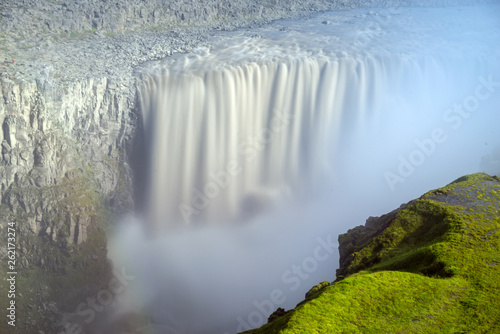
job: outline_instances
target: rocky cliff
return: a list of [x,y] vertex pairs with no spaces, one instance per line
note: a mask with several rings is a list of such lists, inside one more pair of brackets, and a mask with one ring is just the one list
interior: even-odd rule
[[[45,214],[66,200],[69,206],[78,202],[77,198],[71,203],[63,198],[51,198],[51,193],[56,194],[64,183],[69,183],[73,180],[85,179],[90,183],[88,189],[93,191],[113,202],[114,206],[130,206],[130,198],[120,188],[127,180],[128,171],[120,152],[124,151],[127,140],[131,138],[134,122],[130,114],[132,97],[117,89],[112,80],[102,78],[87,80],[66,85],[63,91],[55,91],[48,87],[50,81],[42,79],[32,82],[15,82],[5,79],[0,82],[0,98],[4,103],[0,105],[0,114],[2,145],[2,157],[0,169],[1,201],[12,214],[30,214],[29,225],[34,234],[45,233],[55,240],[60,228],[43,218]],[[78,244],[85,240],[85,222],[75,219],[69,225],[68,240]],[[72,188],[67,191],[77,197],[77,188]]]
[[134,1],[130,0],[118,1],[81,0],[77,1],[49,0],[4,0],[0,6],[1,14],[4,18],[0,26],[3,31],[16,31],[20,33],[71,32],[91,30],[93,29],[111,31],[128,30],[140,28],[187,25],[210,26],[222,28],[228,28],[244,24],[245,21],[279,19],[294,13],[363,7],[407,6],[468,4],[480,2],[471,0],[450,0],[446,1],[424,0],[417,1],[357,0],[334,1],[312,0],[256,0],[252,1],[236,0],[209,0],[205,1],[191,0],[178,0],[166,1],[162,0]]
[[[20,273],[17,288],[21,295],[17,298],[20,322],[16,326],[20,333],[29,333],[38,330],[51,331],[64,310],[109,280],[110,268],[106,258],[106,241],[103,231],[110,213],[131,208],[131,176],[126,160],[127,141],[131,139],[134,123],[130,113],[133,96],[117,88],[113,81],[106,78],[84,80],[66,84],[62,90],[55,89],[49,76],[41,76],[34,82],[13,81],[7,78],[0,80],[0,137],[2,141],[2,158],[0,162],[1,214],[2,237],[7,237],[7,223],[15,222],[16,233],[16,270]],[[6,295],[6,286],[3,282],[0,287],[2,295]],[[6,253],[6,244],[2,241],[2,259]],[[75,300],[71,301],[67,298],[70,293],[75,295]],[[2,260],[2,269],[7,262]]]
[[274,313],[268,324],[259,329],[244,333],[297,333],[301,332],[348,333],[500,333],[500,284],[498,280],[500,269],[500,179],[482,173],[462,177],[445,187],[432,191],[384,216],[369,218],[364,226],[359,226],[339,236],[340,265],[336,281],[330,284],[324,282],[312,288],[306,295],[306,299],[291,311]]

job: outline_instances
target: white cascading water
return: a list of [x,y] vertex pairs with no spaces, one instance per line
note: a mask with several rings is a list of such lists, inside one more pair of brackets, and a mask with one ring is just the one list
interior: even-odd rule
[[[280,21],[267,28],[223,34],[191,54],[177,55],[163,61],[147,64],[138,75],[138,94],[148,160],[146,207],[140,218],[124,224],[111,242],[110,253],[116,268],[123,267],[136,276],[132,290],[117,297],[115,318],[126,317],[131,313],[146,315],[133,330],[142,333],[233,333],[262,325],[277,307],[293,308],[312,285],[324,280],[333,280],[339,254],[326,246],[324,263],[316,255],[317,246],[334,245],[338,234],[363,223],[368,216],[383,214],[435,187],[442,186],[467,173],[477,172],[480,158],[500,142],[498,134],[500,87],[500,26],[495,7],[379,10],[370,15],[366,10],[322,14],[318,17],[296,21]],[[269,304],[276,289],[283,293],[282,302]]]
[[[429,56],[405,59],[381,56],[358,59],[320,56],[298,59],[293,56],[254,61],[247,55],[248,59],[237,65],[214,64],[209,61],[210,68],[191,68],[198,63],[206,61],[203,56],[182,58],[160,70],[144,75],[140,95],[141,107],[150,150],[149,211],[149,220],[158,227],[174,226],[178,223],[226,221],[254,215],[262,207],[275,199],[299,196],[311,197],[335,176],[337,146],[345,145],[350,135],[368,131],[373,121],[389,120],[396,114],[411,112],[403,105],[393,108],[394,100],[402,99],[422,116],[431,108],[449,94],[450,78],[457,77],[456,66],[439,63]],[[469,79],[475,69],[464,71]],[[439,85],[439,97],[435,97],[435,85]],[[431,83],[426,90],[421,88]]]

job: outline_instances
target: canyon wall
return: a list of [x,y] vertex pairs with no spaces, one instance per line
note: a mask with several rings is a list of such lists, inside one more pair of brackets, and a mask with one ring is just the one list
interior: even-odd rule
[[[45,220],[44,215],[55,207],[50,202],[62,203],[64,198],[48,198],[46,192],[56,192],[61,183],[85,176],[92,181],[88,188],[106,198],[112,206],[127,207],[132,200],[122,193],[123,182],[128,183],[126,165],[120,152],[125,148],[126,141],[131,137],[134,122],[130,114],[133,98],[125,93],[116,89],[116,85],[109,79],[100,78],[71,83],[62,92],[54,89],[43,79],[32,82],[17,83],[9,80],[3,80],[0,84],[0,97],[4,103],[0,105],[0,114],[2,145],[2,159],[0,184],[2,188],[2,202],[12,214],[30,213],[29,225],[34,234],[45,233],[55,240],[60,227],[51,226],[51,222]],[[82,242],[85,238],[85,228],[73,220],[68,226],[68,241]],[[76,188],[68,188],[68,195],[76,195]],[[24,191],[15,191],[21,187]],[[83,232],[77,236],[76,231]]]
[[[22,278],[18,280],[17,287],[22,296],[17,298],[20,322],[17,327],[23,333],[35,332],[39,329],[51,331],[64,312],[70,311],[81,301],[109,279],[111,269],[106,256],[105,227],[113,221],[111,217],[132,207],[131,188],[131,175],[126,160],[127,143],[132,137],[135,121],[131,111],[134,99],[131,91],[118,89],[112,80],[105,78],[88,79],[70,83],[60,89],[50,84],[50,78],[42,77],[33,82],[17,82],[4,78],[0,83],[0,115],[2,146],[0,168],[1,202],[0,206],[2,233],[6,238],[8,224],[14,222],[16,233],[16,269]],[[7,244],[2,242],[1,256],[3,260],[7,252]],[[1,283],[0,290],[5,295],[6,283]],[[67,298],[73,294],[76,298]],[[2,261],[3,268],[7,261]]]

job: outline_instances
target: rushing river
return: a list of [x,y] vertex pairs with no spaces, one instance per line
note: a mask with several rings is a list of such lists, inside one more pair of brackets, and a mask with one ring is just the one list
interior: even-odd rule
[[338,260],[337,236],[374,215],[381,215],[431,189],[445,185],[460,176],[479,171],[480,158],[500,144],[498,132],[500,117],[500,7],[486,7],[374,9],[327,13],[308,19],[276,22],[266,28],[224,33],[190,54],[179,54],[162,61],[145,65],[138,73],[138,106],[143,120],[141,152],[144,159],[134,164],[142,190],[137,215],[121,223],[111,243],[110,254],[116,268],[124,268],[135,277],[127,290],[117,297],[111,328],[132,328],[139,333],[232,333],[260,326],[277,307],[293,308],[313,284],[333,279]]

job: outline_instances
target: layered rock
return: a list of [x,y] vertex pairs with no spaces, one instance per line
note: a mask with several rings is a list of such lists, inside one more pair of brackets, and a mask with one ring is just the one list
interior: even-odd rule
[[[118,206],[124,207],[130,205],[120,197],[122,182],[129,182],[127,166],[123,155],[127,142],[133,134],[134,121],[130,116],[131,107],[134,101],[130,91],[120,90],[110,79],[102,78],[73,83],[66,86],[63,91],[51,86],[48,81],[26,82],[18,83],[7,80],[0,81],[0,97],[4,102],[0,107],[0,114],[2,146],[2,157],[0,169],[0,185],[2,189],[2,201],[13,214],[28,213],[33,215],[31,226],[34,233],[48,229],[43,217],[54,205],[43,203],[50,201],[45,191],[43,198],[35,198],[32,190],[41,189],[55,189],[68,180],[83,176],[93,180],[89,189],[110,200],[116,199],[122,201]],[[54,239],[57,231],[52,229],[49,233]],[[71,231],[77,230],[73,222],[70,226]],[[74,235],[69,235],[72,241]]]
[[[131,189],[131,174],[127,162],[127,146],[131,141],[136,121],[131,112],[134,101],[132,90],[120,89],[111,79],[103,78],[72,82],[63,86],[54,85],[50,77],[42,77],[34,82],[20,81],[16,82],[3,78],[0,82],[0,113],[2,152],[0,163],[1,211],[0,224],[2,235],[6,236],[8,223],[15,222],[17,255],[15,268],[23,279],[19,279],[17,289],[23,295],[18,297],[18,328],[24,333],[30,333],[38,330],[55,331],[55,325],[66,310],[74,310],[74,305],[108,281],[111,269],[107,259],[106,242],[103,229],[111,222],[111,215],[132,208]],[[67,281],[56,289],[54,284],[59,281],[62,276]],[[2,283],[0,287],[1,294],[6,296],[6,285]],[[4,259],[6,248],[2,246],[0,253]]]

